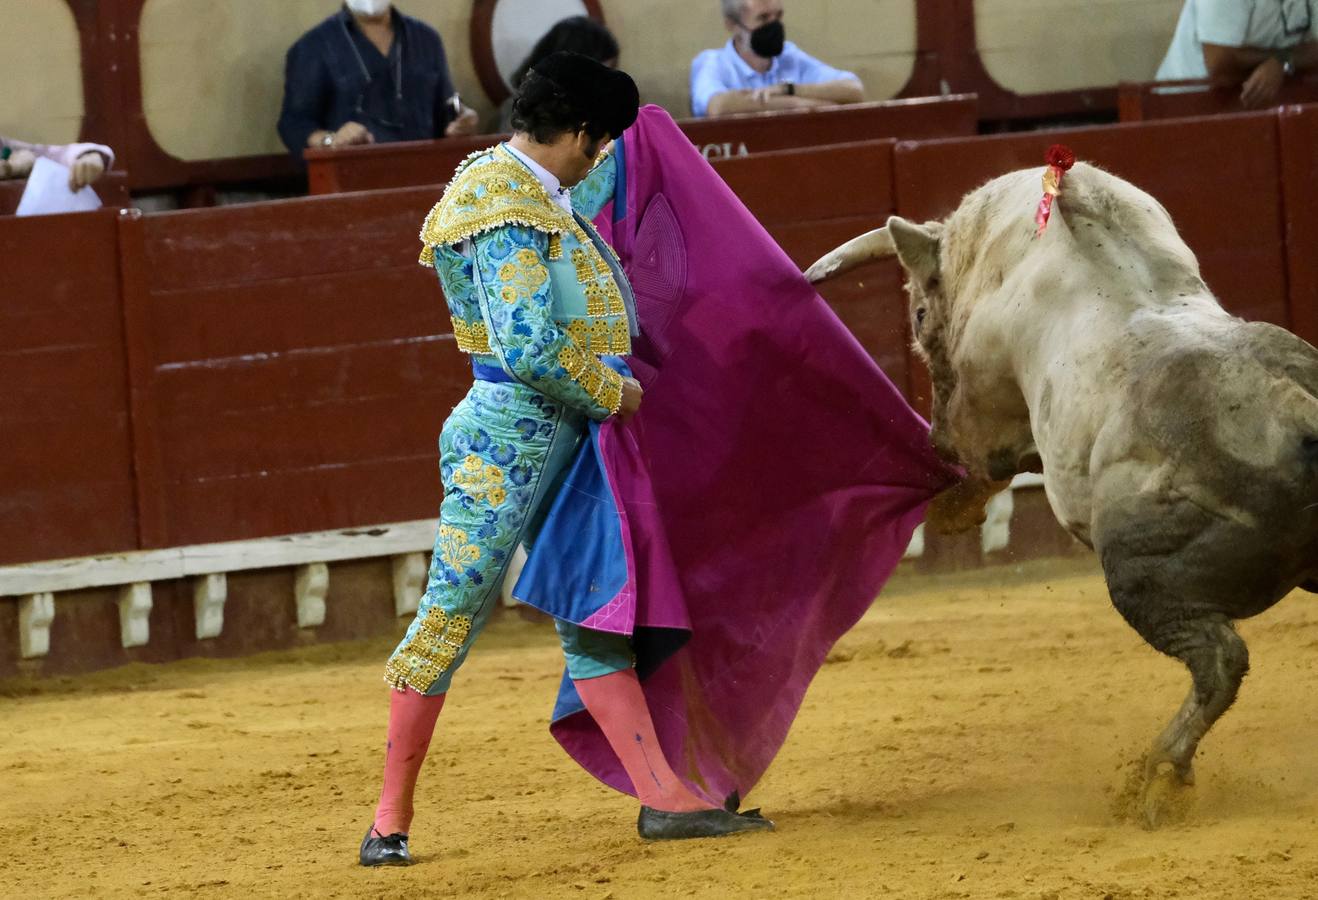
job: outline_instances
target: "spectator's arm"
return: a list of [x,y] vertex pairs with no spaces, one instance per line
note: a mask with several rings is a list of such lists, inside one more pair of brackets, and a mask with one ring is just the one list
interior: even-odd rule
[[88,153],[96,153],[103,157],[105,169],[112,167],[115,157],[113,151],[107,146],[90,143],[77,143],[61,145],[34,144],[5,138],[3,144],[14,151],[27,151],[35,157],[44,157],[72,169],[79,158]]
[[1234,85],[1243,82],[1259,65],[1276,56],[1277,51],[1251,47],[1234,47],[1207,43],[1202,46],[1206,68],[1210,79],[1219,83]]
[[802,98],[823,101],[834,104],[850,104],[863,102],[865,98],[863,87],[860,81],[852,76],[839,79],[814,83],[799,84],[795,86],[795,95]]
[[1262,63],[1272,56],[1273,52],[1263,48],[1245,46],[1253,4],[1235,0],[1199,0],[1196,10],[1196,36],[1202,45],[1205,64],[1210,79],[1221,84],[1239,85]]
[[714,95],[709,101],[706,114],[711,117],[750,112],[798,110],[830,105],[828,101],[783,94],[767,94],[771,89],[758,89],[756,90],[733,90]]
[[800,74],[795,85],[796,96],[823,101],[833,104],[846,104],[864,102],[864,87],[858,76],[851,72],[835,68],[792,45],[789,51]]
[[324,120],[326,99],[331,89],[328,75],[321,61],[302,40],[292,46],[287,54],[284,98],[278,125],[280,137],[295,159],[301,160],[305,148],[319,142],[327,132],[327,124]]

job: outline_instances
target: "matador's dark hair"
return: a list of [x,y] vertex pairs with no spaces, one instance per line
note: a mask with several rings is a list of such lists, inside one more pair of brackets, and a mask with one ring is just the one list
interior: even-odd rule
[[513,130],[526,133],[539,143],[550,143],[563,133],[583,130],[595,141],[607,135],[618,137],[636,120],[639,109],[639,94],[633,79],[624,72],[608,68],[601,63],[580,54],[557,51],[538,63],[527,72],[514,98],[511,121]]

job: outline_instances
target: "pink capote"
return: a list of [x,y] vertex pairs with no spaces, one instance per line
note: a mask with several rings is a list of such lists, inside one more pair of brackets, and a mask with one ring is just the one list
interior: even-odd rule
[[[635,293],[642,335],[628,361],[646,390],[641,411],[630,425],[604,424],[599,447],[621,517],[628,564],[628,586],[585,625],[643,636],[650,629],[687,629],[690,639],[644,679],[644,690],[666,758],[692,787],[718,803],[735,791],[744,796],[763,775],[786,736],[805,692],[831,647],[866,612],[903,553],[929,499],[958,478],[931,451],[927,427],[788,258],[661,109],[649,105],[625,136],[626,209],[600,217],[605,233],[621,257]],[[575,712],[553,723],[552,732],[571,756],[606,784],[634,795],[628,776],[589,715]]]

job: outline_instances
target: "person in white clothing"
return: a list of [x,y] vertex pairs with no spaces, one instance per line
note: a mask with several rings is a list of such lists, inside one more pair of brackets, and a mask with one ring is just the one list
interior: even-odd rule
[[1157,81],[1211,79],[1217,83],[1240,87],[1242,104],[1250,109],[1271,105],[1287,78],[1318,67],[1318,0],[1186,0],[1167,54],[1157,72]]
[[0,179],[26,178],[38,157],[46,157],[67,167],[70,171],[70,190],[76,191],[99,180],[106,170],[112,166],[114,159],[113,151],[107,146],[89,143],[77,143],[65,145],[35,144],[11,139],[0,135]]

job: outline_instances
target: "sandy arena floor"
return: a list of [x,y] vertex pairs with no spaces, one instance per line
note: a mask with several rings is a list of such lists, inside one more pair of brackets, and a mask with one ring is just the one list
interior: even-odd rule
[[1318,896],[1318,599],[1299,594],[1243,627],[1255,661],[1240,702],[1205,743],[1190,819],[1152,834],[1115,816],[1127,766],[1177,706],[1188,684],[1180,666],[1154,654],[1118,619],[1090,565],[1050,563],[938,578],[902,576],[836,651],[809,694],[792,736],[752,800],[779,822],[776,835],[646,846],[634,836],[634,802],[605,790],[570,763],[544,728],[560,670],[552,631],[508,617],[485,636],[446,708],[422,781],[412,845],[419,864],[407,870],[362,870],[354,859],[377,789],[387,699],[379,673],[389,642],[335,646],[237,661],[128,668],[71,684],[6,684],[0,697],[0,894],[7,898],[192,897],[210,898],[579,897],[589,900],[659,896],[977,898],[1298,898]]

